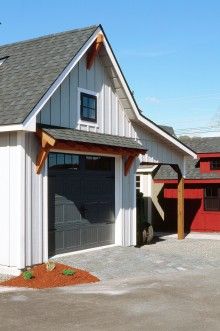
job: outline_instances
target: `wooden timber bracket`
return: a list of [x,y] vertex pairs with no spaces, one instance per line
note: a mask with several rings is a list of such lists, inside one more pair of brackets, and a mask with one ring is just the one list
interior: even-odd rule
[[36,165],[36,173],[39,175],[44,165],[46,159],[51,148],[55,145],[56,141],[55,139],[43,131],[39,129],[37,132],[37,135],[40,141],[40,148],[37,156]]
[[96,57],[98,54],[100,50],[102,45],[103,45],[104,38],[102,34],[99,34],[94,42],[91,46],[87,54],[87,69],[90,70],[94,62]]
[[135,159],[139,154],[135,154],[133,155],[129,155],[126,160],[124,166],[124,175],[127,176]]

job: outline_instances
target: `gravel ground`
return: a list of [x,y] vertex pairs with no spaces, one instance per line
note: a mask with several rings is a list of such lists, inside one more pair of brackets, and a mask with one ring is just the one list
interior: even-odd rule
[[114,247],[83,253],[76,254],[64,257],[56,258],[57,261],[76,267],[88,270],[102,280],[107,280],[121,278],[126,278],[133,277],[136,273],[140,276],[155,274],[190,271],[204,271],[208,269],[216,269],[220,271],[220,240],[209,240],[187,239],[181,241],[171,238],[166,239],[156,238],[155,243],[150,245],[144,246],[140,248],[130,247]]
[[11,278],[12,278],[12,276],[3,274],[0,274],[0,282],[7,280]]

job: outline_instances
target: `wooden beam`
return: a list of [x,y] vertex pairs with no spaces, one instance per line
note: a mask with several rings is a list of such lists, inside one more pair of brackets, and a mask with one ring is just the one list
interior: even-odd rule
[[137,155],[133,156],[134,155],[130,155],[130,157],[129,155],[124,165],[124,175],[127,176],[127,174],[128,174],[131,167],[133,163],[133,162],[135,159]]
[[178,187],[177,192],[178,190],[177,199],[177,216],[178,218],[177,223],[178,235],[178,239],[181,240],[185,238],[184,227],[184,179],[180,173],[178,176]]
[[89,71],[93,64],[95,59],[99,52],[103,43],[104,38],[102,34],[99,34],[96,39],[94,43],[92,45],[90,49],[87,54],[87,68]]
[[51,146],[49,145],[47,145],[44,147],[41,146],[37,156],[36,167],[36,173],[39,174],[40,174],[40,173],[42,169],[46,159],[48,155],[51,148]]
[[[97,153],[115,155],[120,155],[124,156],[131,155],[135,156],[139,154],[136,149],[123,148],[110,146],[101,145],[97,145],[93,144],[76,142],[68,141],[57,141],[53,148],[57,150],[63,150],[80,152]],[[142,150],[140,150],[141,154]]]
[[37,135],[40,141],[40,148],[37,156],[36,165],[36,173],[39,175],[44,165],[46,159],[51,148],[55,145],[56,141],[56,140],[45,132],[40,129],[37,131]]

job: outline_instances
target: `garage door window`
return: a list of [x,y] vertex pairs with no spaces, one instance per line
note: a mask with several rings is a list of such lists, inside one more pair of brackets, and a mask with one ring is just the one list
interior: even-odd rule
[[85,165],[87,170],[106,171],[111,171],[112,167],[112,158],[96,156],[86,156],[86,160]]
[[49,156],[49,168],[58,169],[67,169],[78,170],[79,168],[79,155],[60,153],[50,153]]

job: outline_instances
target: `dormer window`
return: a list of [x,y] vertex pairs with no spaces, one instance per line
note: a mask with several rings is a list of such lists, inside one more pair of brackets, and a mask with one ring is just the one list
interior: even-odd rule
[[210,169],[213,170],[220,170],[220,158],[217,158],[210,161]]
[[81,120],[86,121],[93,122],[97,122],[97,97],[94,95],[89,94],[81,92],[80,97],[80,116]]

